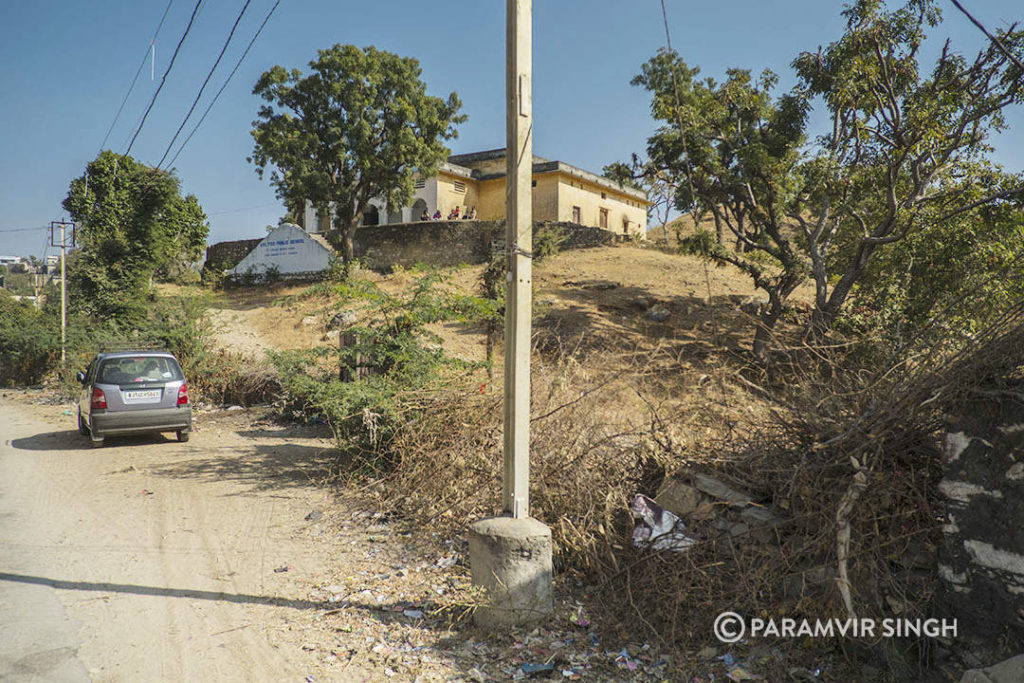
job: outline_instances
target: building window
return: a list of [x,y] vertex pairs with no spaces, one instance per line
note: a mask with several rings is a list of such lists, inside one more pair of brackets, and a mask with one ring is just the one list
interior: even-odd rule
[[454,183],[454,188],[456,192],[463,193],[466,191],[466,186],[464,182],[455,180]]
[[537,187],[537,182],[538,181],[534,180],[532,182],[532,187]]
[[415,189],[423,189],[425,186],[425,180],[421,178],[415,181],[414,186]]
[[572,206],[572,218],[571,222],[577,224],[582,224],[581,215],[581,208],[578,206]]
[[623,218],[622,224],[623,226],[623,233],[628,235],[629,233],[629,222],[628,218]]
[[601,198],[606,200],[607,196],[605,192],[601,192]]
[[604,229],[608,229],[608,209],[602,208],[599,211],[599,227]]

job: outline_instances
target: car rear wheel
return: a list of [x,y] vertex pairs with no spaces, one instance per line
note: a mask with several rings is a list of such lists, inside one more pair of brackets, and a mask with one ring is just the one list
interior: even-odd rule
[[185,442],[189,441],[190,436],[190,432],[187,430],[178,430],[176,433],[178,442]]

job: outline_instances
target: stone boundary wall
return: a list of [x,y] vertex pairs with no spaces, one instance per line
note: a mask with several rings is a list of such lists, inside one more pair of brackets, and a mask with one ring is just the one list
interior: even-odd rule
[[[456,220],[452,221],[428,221],[360,227],[354,237],[354,253],[371,269],[387,272],[397,266],[408,268],[418,264],[448,267],[469,264],[480,264],[489,261],[493,253],[504,249],[505,221]],[[561,222],[535,222],[534,236],[544,228],[558,228],[565,238],[561,246],[563,250],[606,246],[623,240],[622,236],[600,228]],[[261,242],[263,238],[216,243],[207,247],[204,274],[207,269],[227,270],[234,267]]]
[[217,266],[221,271],[233,268],[265,238],[257,238],[216,243],[207,247],[204,268]]
[[[373,269],[385,271],[397,266],[408,267],[420,263],[444,267],[488,262],[495,250],[504,248],[505,221],[430,221],[362,227],[357,230],[354,239],[355,255]],[[565,237],[562,249],[588,248],[608,245],[617,241],[615,234],[603,229],[569,223],[537,222],[534,226],[534,235],[543,228],[559,228]]]
[[944,587],[939,599],[946,611],[959,620],[959,637],[972,641],[984,649],[997,643],[1017,643],[1018,650],[998,654],[1018,654],[1020,644],[1024,642],[1024,398],[1024,382],[979,395],[955,415],[944,436],[945,475],[938,488],[945,500],[944,542],[939,554],[938,570]]

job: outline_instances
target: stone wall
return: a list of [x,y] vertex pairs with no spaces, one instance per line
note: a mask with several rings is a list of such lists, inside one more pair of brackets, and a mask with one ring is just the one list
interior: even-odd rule
[[[457,220],[453,221],[432,221],[368,226],[357,229],[354,239],[354,252],[369,268],[387,272],[397,266],[409,268],[419,263],[444,267],[488,262],[494,252],[504,249],[505,221]],[[609,245],[623,239],[610,231],[571,223],[537,222],[534,226],[534,236],[539,230],[554,228],[560,230],[564,238],[561,249],[578,249]],[[260,243],[260,239],[216,243],[207,248],[204,270],[215,269],[221,272],[234,267]]]
[[[362,227],[357,230],[354,240],[355,255],[376,270],[389,270],[396,266],[409,267],[419,263],[441,266],[483,263],[490,259],[492,252],[504,248],[505,221],[459,221],[432,221]],[[534,226],[534,234],[545,228],[557,228],[566,236],[561,249],[587,248],[611,244],[617,240],[615,234],[602,229],[567,223],[537,222]]]
[[940,599],[943,609],[959,619],[959,635],[985,650],[989,646],[1015,644],[1008,653],[1016,654],[1024,643],[1024,399],[1024,382],[1018,382],[1015,387],[978,395],[972,405],[966,406],[953,419],[946,433],[944,446],[946,473],[938,488],[947,502],[943,547],[940,552],[939,572],[944,584]]
[[207,248],[204,269],[216,267],[221,270],[233,268],[259,244],[263,238],[222,242],[211,245]]
[[354,255],[375,270],[389,270],[395,266],[410,267],[418,263],[440,266],[453,266],[466,263],[481,263],[489,259],[491,243],[500,230],[497,222],[458,220],[454,221],[430,221],[361,227],[356,232],[354,239]]

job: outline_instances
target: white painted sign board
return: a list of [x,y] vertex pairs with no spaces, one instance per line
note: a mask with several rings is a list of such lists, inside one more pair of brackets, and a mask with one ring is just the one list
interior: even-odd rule
[[280,275],[301,274],[319,272],[328,269],[331,252],[299,227],[288,222],[277,227],[228,273],[232,275],[261,274],[274,267]]

